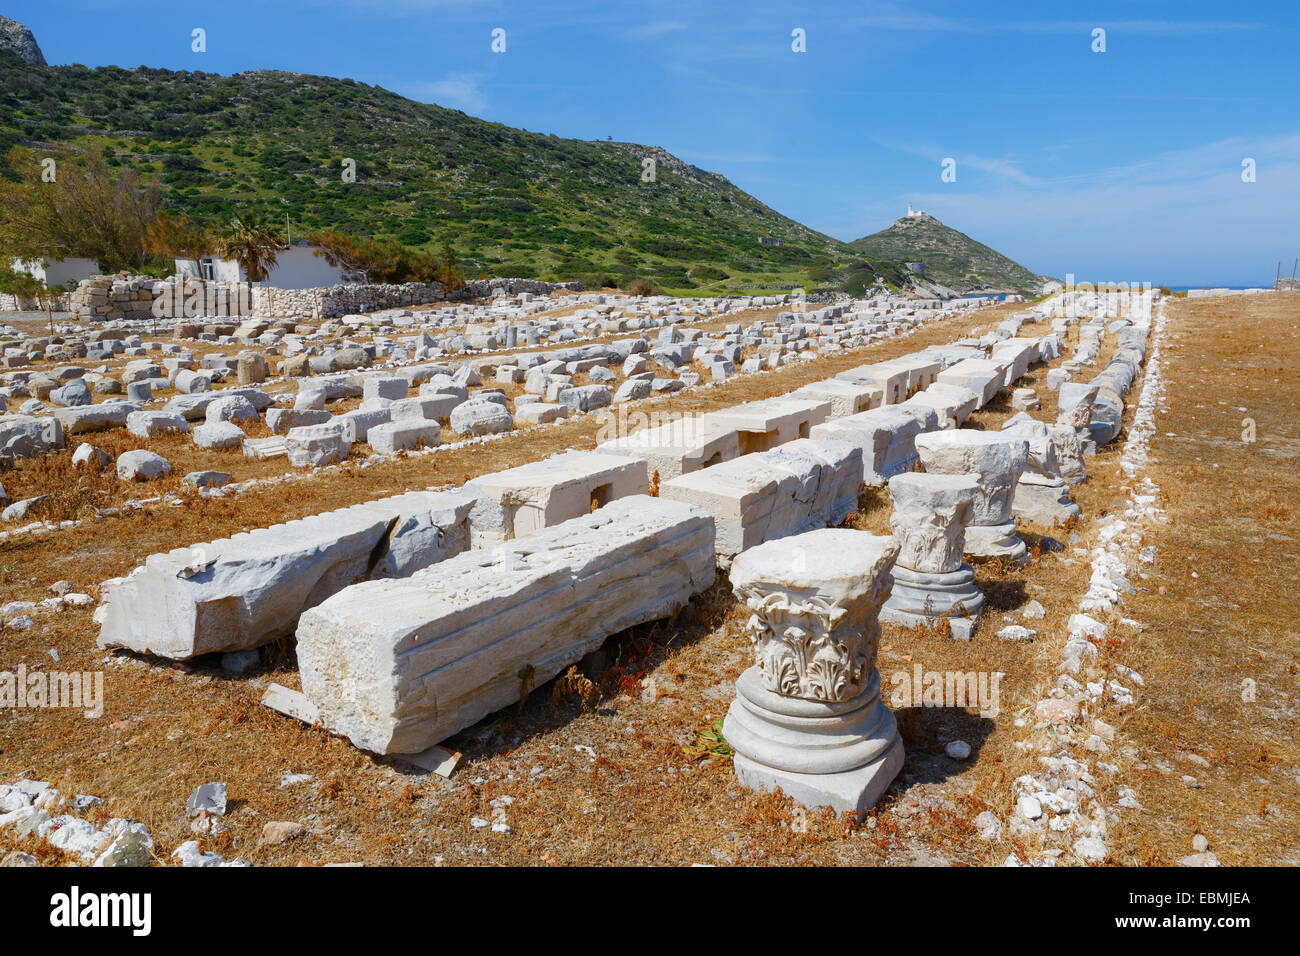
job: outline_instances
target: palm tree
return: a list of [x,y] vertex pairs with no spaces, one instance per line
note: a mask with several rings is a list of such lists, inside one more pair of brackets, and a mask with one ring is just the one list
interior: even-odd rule
[[222,258],[234,260],[239,263],[249,283],[263,281],[277,262],[278,251],[284,247],[284,238],[276,226],[264,224],[251,214],[233,217],[225,230],[218,238],[218,253]]

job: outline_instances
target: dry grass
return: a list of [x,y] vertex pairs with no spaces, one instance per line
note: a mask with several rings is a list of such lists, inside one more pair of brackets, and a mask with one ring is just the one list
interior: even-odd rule
[[[728,761],[700,744],[733,699],[732,682],[749,663],[749,646],[725,578],[673,618],[616,635],[595,658],[546,686],[521,685],[521,701],[452,738],[466,760],[450,781],[416,771],[399,760],[377,759],[322,731],[304,727],[259,705],[258,696],[269,681],[298,686],[290,642],[264,650],[262,666],[251,677],[229,679],[212,659],[171,666],[96,651],[88,612],[42,616],[30,632],[4,632],[4,666],[49,667],[54,646],[66,669],[106,669],[107,713],[98,722],[65,712],[20,712],[0,719],[0,780],[27,770],[69,792],[102,794],[106,812],[147,822],[163,855],[188,838],[183,800],[201,782],[225,780],[234,802],[226,834],[201,839],[204,847],[266,864],[360,860],[369,863],[661,864],[699,862],[787,864],[990,864],[1027,849],[1010,837],[988,846],[973,833],[971,819],[986,808],[1006,819],[1012,779],[1038,765],[1016,745],[1027,732],[1014,726],[1053,681],[1068,617],[1086,586],[1093,519],[1123,504],[1116,450],[1089,459],[1090,482],[1076,491],[1086,519],[1076,530],[1023,528],[1038,555],[1024,571],[986,564],[977,571],[989,605],[972,643],[956,642],[937,632],[885,626],[879,664],[884,678],[921,664],[925,670],[1001,671],[1001,712],[994,720],[959,708],[905,708],[897,712],[908,755],[902,776],[877,809],[861,821],[798,811],[782,798],[755,795],[738,787]],[[1240,791],[1242,812],[1255,811],[1258,847],[1225,860],[1254,862],[1285,817],[1258,814],[1259,797],[1279,812],[1294,813],[1281,790],[1285,772],[1294,775],[1294,746],[1282,727],[1294,678],[1276,604],[1253,605],[1237,631],[1214,602],[1215,643],[1189,633],[1207,585],[1241,591],[1238,580],[1208,572],[1215,559],[1202,559],[1200,582],[1182,581],[1162,556],[1145,587],[1166,581],[1170,596],[1139,595],[1125,612],[1149,623],[1142,635],[1101,650],[1147,674],[1149,690],[1136,713],[1102,713],[1142,748],[1174,749],[1165,727],[1182,731],[1181,746],[1215,754],[1225,796]],[[149,552],[414,487],[454,483],[568,447],[590,447],[597,422],[581,419],[549,429],[532,429],[471,449],[337,473],[242,496],[238,501],[207,500],[93,522],[42,541],[10,543],[0,563],[5,599],[43,597],[50,582],[67,577],[80,587],[126,571]],[[925,328],[907,339],[643,404],[702,411],[781,393],[844,368],[948,341],[1001,316],[992,310]],[[1120,856],[1167,863],[1181,852],[1187,822],[1149,781],[1127,779],[1154,810],[1122,833]],[[1186,700],[1210,654],[1260,682],[1259,707],[1225,730],[1210,701]],[[1160,554],[1210,546],[1205,515],[1176,516]],[[1047,609],[1031,644],[1001,642],[993,635],[1034,598]],[[1291,501],[1263,437],[1255,453],[1270,460],[1266,495],[1241,501],[1242,514],[1262,513]],[[308,836],[283,845],[255,848],[262,825],[273,820],[301,820]],[[1160,484],[1209,509],[1252,493],[1245,487],[1220,497],[1163,474]],[[887,529],[887,494],[865,494],[852,524],[881,533]],[[471,827],[470,817],[492,818],[491,800],[510,795],[508,836]],[[1294,455],[1294,426],[1259,412],[1260,434],[1285,436]],[[956,737],[970,742],[975,755],[961,764],[944,756],[943,745]],[[1179,791],[1207,821],[1206,790]],[[1006,410],[979,412],[973,424],[996,428]],[[311,774],[309,782],[281,789],[286,771]],[[1239,560],[1265,560],[1236,536]],[[1286,518],[1250,518],[1284,535]],[[1043,535],[1056,535],[1065,549],[1041,548]],[[1157,448],[1163,470],[1171,467],[1169,450]],[[1207,828],[1212,844],[1226,837]]]
[[[1128,854],[1165,865],[1191,853],[1191,836],[1200,831],[1224,865],[1297,865],[1300,855],[1295,821],[1300,817],[1300,750],[1296,738],[1296,661],[1300,648],[1294,585],[1300,571],[1300,526],[1290,505],[1300,494],[1300,440],[1294,411],[1300,404],[1300,294],[1282,294],[1218,300],[1171,301],[1168,343],[1163,352],[1169,386],[1152,443],[1153,473],[1170,520],[1150,540],[1159,549],[1154,565],[1142,565],[1124,613],[1142,622],[1142,632],[1130,636],[1123,656],[1146,680],[1146,691],[1122,728],[1125,738],[1138,749],[1130,773],[1145,810],[1122,831]],[[1242,442],[1243,417],[1256,421],[1256,442]],[[1184,774],[1196,778],[1196,788],[1182,781]]]

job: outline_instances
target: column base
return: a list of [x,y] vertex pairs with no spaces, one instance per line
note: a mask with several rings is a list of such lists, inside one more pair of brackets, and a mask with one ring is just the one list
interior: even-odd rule
[[904,754],[895,719],[880,699],[880,675],[874,670],[865,691],[850,701],[820,701],[780,696],[763,688],[757,667],[751,667],[736,681],[737,695],[729,710],[722,729],[728,742],[736,751],[734,766],[741,785],[766,793],[778,788],[808,808],[830,806],[837,812],[866,810],[877,802],[903,766]]
[[985,558],[1008,558],[1019,567],[1023,567],[1030,561],[1025,543],[1017,536],[1014,521],[1007,521],[1006,523],[992,526],[970,525],[966,527],[965,553],[966,557]]
[[1023,520],[1050,527],[1055,523],[1063,524],[1072,517],[1077,518],[1082,514],[1079,506],[1070,499],[1070,487],[1063,482],[1051,485],[1022,482],[1017,485],[1013,502],[1013,515]]
[[896,566],[892,570],[894,584],[890,596],[881,609],[878,619],[910,626],[936,626],[941,619],[946,620],[954,639],[970,640],[985,603],[985,597],[974,583],[974,573],[969,564],[963,564],[956,571],[933,573],[918,572]]

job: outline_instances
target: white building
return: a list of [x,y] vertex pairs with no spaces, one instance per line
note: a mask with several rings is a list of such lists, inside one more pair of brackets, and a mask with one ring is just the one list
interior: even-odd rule
[[921,218],[927,216],[922,210],[914,210],[909,200],[907,211],[905,218]]
[[[328,263],[324,257],[314,254],[317,247],[304,241],[298,241],[291,246],[278,251],[276,264],[270,269],[266,278],[260,284],[267,287],[293,290],[331,286],[345,281],[339,268]],[[223,259],[213,256],[206,256],[199,260],[175,259],[176,275],[225,282],[248,281],[244,271],[236,261]]]
[[98,275],[101,271],[96,261],[82,258],[55,259],[47,257],[37,260],[27,260],[13,259],[10,266],[13,271],[24,272],[43,281],[48,288],[54,288],[70,282],[74,284],[93,275]]

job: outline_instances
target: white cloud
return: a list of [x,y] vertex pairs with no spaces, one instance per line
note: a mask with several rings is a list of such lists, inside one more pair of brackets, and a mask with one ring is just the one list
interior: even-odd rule
[[435,82],[399,83],[394,86],[397,91],[417,99],[453,109],[457,109],[473,115],[481,115],[488,109],[488,101],[479,84],[479,76],[467,73],[452,73]]

